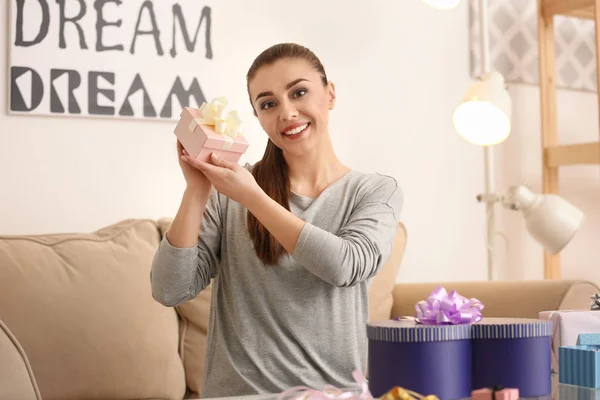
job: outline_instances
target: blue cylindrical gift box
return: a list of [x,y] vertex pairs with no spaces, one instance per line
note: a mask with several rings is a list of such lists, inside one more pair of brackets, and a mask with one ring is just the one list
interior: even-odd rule
[[490,387],[497,385],[512,388],[519,388],[519,397],[529,397],[546,396],[551,394],[551,344],[552,322],[533,319],[484,318],[481,322],[472,325],[473,378],[472,378],[474,389]]
[[442,325],[438,326],[422,325],[407,320],[370,322],[367,326],[367,334],[369,341],[368,371],[369,375],[369,388],[373,397],[380,397],[395,386],[400,386],[424,395],[434,394],[441,400],[452,400],[470,397],[471,391],[471,325]]

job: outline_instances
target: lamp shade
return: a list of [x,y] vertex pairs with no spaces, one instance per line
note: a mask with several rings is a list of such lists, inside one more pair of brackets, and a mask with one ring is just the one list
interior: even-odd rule
[[550,254],[555,254],[561,251],[571,240],[583,224],[585,217],[583,212],[560,196],[552,194],[539,195],[534,193],[525,186],[516,186],[508,190],[506,197],[512,208],[518,209],[522,211],[527,229],[531,236]]
[[511,129],[511,116],[512,106],[510,97],[505,87],[505,82],[502,75],[494,71],[485,74],[467,90],[460,105],[455,110],[453,116],[453,125],[458,134],[471,143],[483,146],[495,145],[501,143],[509,136]]
[[424,3],[434,8],[439,9],[445,10],[455,8],[460,2],[460,0],[422,0]]

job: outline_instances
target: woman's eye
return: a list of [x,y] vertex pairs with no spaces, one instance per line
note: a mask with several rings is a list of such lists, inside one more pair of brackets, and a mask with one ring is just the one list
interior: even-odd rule
[[307,92],[307,90],[305,89],[299,89],[294,93],[294,97],[300,97],[304,96]]
[[270,101],[268,101],[261,104],[261,109],[265,110],[270,108],[274,106],[274,102]]

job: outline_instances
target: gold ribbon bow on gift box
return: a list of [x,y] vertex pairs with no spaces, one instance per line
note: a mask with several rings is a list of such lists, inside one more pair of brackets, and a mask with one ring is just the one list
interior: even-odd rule
[[203,117],[194,118],[190,124],[189,129],[193,132],[198,125],[209,125],[214,127],[214,131],[222,135],[225,141],[222,147],[225,150],[230,149],[233,144],[233,139],[242,134],[243,124],[236,110],[232,110],[225,116],[225,109],[229,101],[224,97],[217,97],[208,104],[204,101],[199,110]]
[[380,396],[379,400],[439,400],[438,396],[432,395],[422,395],[413,391],[408,390],[397,386],[392,389],[381,397]]

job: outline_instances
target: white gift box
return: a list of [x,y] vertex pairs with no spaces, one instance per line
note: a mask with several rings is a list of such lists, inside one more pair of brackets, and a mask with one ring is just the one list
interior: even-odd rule
[[578,335],[584,333],[600,333],[600,310],[574,310],[544,311],[539,313],[539,318],[543,320],[552,320],[552,349],[551,364],[553,372],[559,372],[558,355],[560,346],[573,346],[577,344]]

